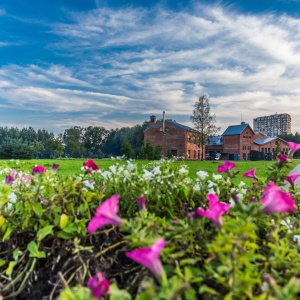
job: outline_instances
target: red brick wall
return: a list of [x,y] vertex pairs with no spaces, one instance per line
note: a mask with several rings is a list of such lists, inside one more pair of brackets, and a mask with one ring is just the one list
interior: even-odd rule
[[[148,129],[144,133],[144,145],[149,140],[151,145],[155,147],[156,146],[162,146],[162,156],[166,157],[169,150],[177,151],[177,156],[182,156],[186,159],[192,160],[201,158],[201,149],[198,145],[198,139],[194,140],[195,133],[190,131],[183,130],[183,129],[173,125],[166,121],[166,131],[165,135],[162,131],[162,124],[156,124]],[[188,153],[190,154],[188,158]],[[187,137],[190,136],[190,139]]]
[[252,150],[256,150],[262,152],[269,152],[273,153],[276,149],[277,145],[277,143],[279,143],[281,147],[281,150],[285,153],[287,153],[289,149],[288,143],[279,139],[276,139],[262,145],[260,145],[254,144],[254,149]]

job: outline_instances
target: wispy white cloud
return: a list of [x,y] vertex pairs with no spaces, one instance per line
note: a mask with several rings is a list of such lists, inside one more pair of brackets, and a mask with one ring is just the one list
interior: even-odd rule
[[[210,95],[212,108],[223,130],[229,125],[240,122],[242,114],[244,120],[252,124],[252,119],[261,115],[284,112],[292,115],[294,131],[300,131],[300,112],[297,108],[297,102],[300,96],[300,19],[286,15],[265,14],[261,15],[241,14],[234,10],[218,6],[205,6],[197,4],[182,11],[170,11],[158,6],[149,10],[138,8],[113,9],[104,7],[87,12],[73,12],[68,14],[69,22],[49,24],[51,34],[56,34],[55,42],[50,41],[46,47],[67,58],[65,64],[44,63],[43,65],[34,64],[26,66],[8,65],[0,69],[0,96],[14,105],[28,109],[70,113],[83,111],[84,117],[77,117],[76,122],[89,118],[91,122],[99,122],[99,113],[102,121],[113,126],[113,114],[120,116],[115,124],[136,124],[147,118],[151,114],[158,114],[165,109],[169,117],[189,125],[189,119],[194,103],[202,93]],[[66,117],[62,124],[72,124],[72,118]],[[136,117],[130,121],[128,115]],[[139,113],[141,118],[135,119]]]

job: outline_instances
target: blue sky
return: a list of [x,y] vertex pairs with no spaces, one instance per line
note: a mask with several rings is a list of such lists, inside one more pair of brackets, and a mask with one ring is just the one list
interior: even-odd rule
[[203,1],[165,0],[160,1],[90,0],[1,0],[0,5],[0,126],[7,126],[44,128],[57,134],[72,126],[103,126],[108,129],[140,124],[152,115],[162,118],[162,111],[166,111],[166,117],[192,127],[189,119],[198,96],[209,94],[212,113],[216,115],[217,125],[222,127],[221,133],[230,125],[238,124],[243,120],[252,125],[253,118],[276,113],[289,113],[292,117],[292,133],[300,130],[300,0]]

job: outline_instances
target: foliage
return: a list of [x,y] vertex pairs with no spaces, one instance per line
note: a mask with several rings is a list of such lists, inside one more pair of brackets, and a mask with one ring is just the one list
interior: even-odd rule
[[134,158],[134,152],[130,144],[128,139],[126,138],[125,138],[122,144],[121,148],[121,152],[122,156],[123,156],[128,159],[133,158]]
[[206,95],[202,95],[194,105],[193,115],[190,116],[190,120],[191,120],[195,127],[199,132],[200,133],[199,138],[199,142],[202,150],[201,153],[201,160],[204,160],[205,147],[207,139],[210,136],[214,136],[220,129],[220,127],[216,127],[215,122],[215,115],[211,115],[210,110],[211,110],[208,96]]
[[[252,164],[209,163],[210,168],[215,166],[215,172],[207,173],[199,168],[195,177],[190,177],[188,165],[184,162],[178,163],[171,160],[161,160],[138,166],[135,161],[116,161],[105,170],[95,168],[89,172],[79,171],[77,175],[61,176],[47,165],[47,170],[33,175],[27,172],[6,167],[3,171],[5,175],[10,175],[12,179],[0,185],[0,261],[1,295],[4,299],[14,297],[18,299],[41,298],[48,295],[52,300],[60,295],[60,299],[93,299],[87,286],[90,278],[101,272],[110,282],[109,297],[114,299],[297,299],[300,294],[300,255],[298,242],[300,238],[299,221],[300,189],[298,185],[285,187],[295,202],[298,211],[289,215],[285,213],[266,214],[263,210],[261,200],[271,179],[278,188],[284,186],[284,179],[294,162],[289,160],[269,162],[268,169],[256,174],[253,169],[245,173],[244,182],[234,182],[240,167]],[[222,222],[219,229],[208,217],[195,217],[194,211],[208,209],[208,194],[215,194],[219,201],[230,205],[229,212],[222,215]],[[149,253],[159,241],[163,244],[155,259],[157,263],[162,263],[162,272],[152,273],[156,269],[138,264],[125,253]],[[120,227],[108,225],[100,227],[93,235],[86,232],[91,219],[104,213],[103,218],[117,214],[122,220]],[[106,212],[99,208],[106,200],[115,195],[120,195],[118,203],[114,202],[108,208],[113,210]],[[137,200],[140,196],[146,198],[146,210],[140,211]],[[260,176],[264,171],[268,175]]]

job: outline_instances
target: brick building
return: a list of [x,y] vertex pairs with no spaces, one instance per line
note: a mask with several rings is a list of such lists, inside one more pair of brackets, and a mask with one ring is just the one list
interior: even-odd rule
[[163,112],[163,120],[159,122],[156,122],[156,117],[151,115],[150,120],[150,127],[144,131],[144,143],[146,144],[148,140],[153,147],[157,146],[161,146],[162,150],[162,156],[165,157],[167,156],[169,151],[173,156],[183,157],[187,160],[200,160],[202,152],[200,142],[200,135],[199,131],[187,126],[169,120],[165,120],[165,115]]
[[220,142],[216,145],[211,144],[207,144],[206,151],[213,152],[213,151],[218,152],[224,154],[220,157],[224,157],[228,158],[230,154],[236,154],[239,160],[246,160],[250,158],[250,151],[254,150],[259,152],[268,153],[272,156],[278,144],[279,144],[280,148],[283,153],[287,153],[289,148],[287,142],[277,137],[273,137],[271,138],[262,133],[255,133],[248,123],[242,122],[241,124],[229,126],[224,132],[221,140],[219,137]]

